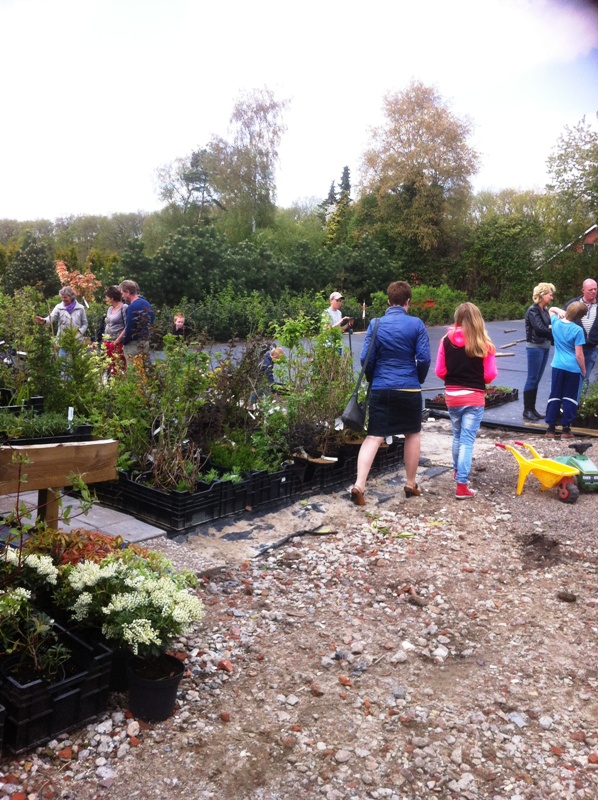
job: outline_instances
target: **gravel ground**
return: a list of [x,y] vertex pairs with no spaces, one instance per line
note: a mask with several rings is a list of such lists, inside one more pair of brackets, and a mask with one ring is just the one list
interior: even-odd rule
[[[192,537],[183,545],[163,540],[155,545],[181,566],[190,566],[199,573],[207,612],[200,626],[178,644],[189,666],[180,690],[176,715],[165,723],[147,726],[126,715],[126,695],[113,694],[110,712],[97,723],[25,756],[0,760],[0,798],[19,799],[229,798],[255,800],[481,798],[500,800],[598,798],[598,722],[596,636],[598,629],[598,547],[595,518],[598,500],[584,494],[574,506],[559,502],[554,490],[543,492],[531,476],[521,496],[515,496],[518,468],[512,455],[493,447],[496,440],[508,440],[504,432],[480,431],[471,483],[479,492],[473,501],[456,502],[450,464],[448,422],[426,424],[422,453],[431,460],[420,468],[423,497],[404,500],[401,471],[378,477],[369,484],[366,508],[352,507],[345,493],[322,495],[261,519],[260,530],[269,530],[269,546],[259,555],[250,539]],[[537,441],[537,448],[546,456],[567,453],[566,443]],[[298,535],[276,547],[290,531]]]

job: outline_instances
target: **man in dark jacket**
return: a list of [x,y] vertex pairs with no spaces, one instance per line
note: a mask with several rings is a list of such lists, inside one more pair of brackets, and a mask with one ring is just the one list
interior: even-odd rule
[[575,322],[584,329],[586,339],[586,343],[583,348],[586,370],[585,378],[581,386],[580,393],[588,390],[590,382],[590,376],[598,356],[598,321],[597,284],[595,280],[589,278],[584,281],[582,288],[582,296],[573,298],[565,306],[565,310],[574,302],[582,302],[587,306],[588,310],[587,314],[580,320]]
[[139,288],[137,282],[130,280],[125,280],[119,286],[123,299],[128,305],[125,318],[125,328],[123,342],[123,351],[128,360],[132,360],[136,354],[149,352],[149,342],[154,321],[154,312],[149,302],[139,294]]

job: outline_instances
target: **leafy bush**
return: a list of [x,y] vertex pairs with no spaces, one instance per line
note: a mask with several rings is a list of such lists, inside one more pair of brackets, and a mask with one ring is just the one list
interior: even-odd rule
[[598,420],[598,383],[591,383],[587,392],[582,394],[578,414],[581,419],[588,420]]

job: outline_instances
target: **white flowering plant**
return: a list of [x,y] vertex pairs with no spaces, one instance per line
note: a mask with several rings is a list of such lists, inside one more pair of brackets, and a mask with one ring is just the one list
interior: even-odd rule
[[6,588],[19,587],[30,590],[36,596],[47,596],[57,584],[59,571],[50,556],[30,553],[25,553],[22,547],[13,547],[6,544],[0,551],[0,587]]
[[56,594],[57,603],[68,611],[74,621],[100,629],[108,642],[117,648],[128,650],[144,658],[156,657],[170,648],[175,638],[186,631],[195,622],[202,618],[204,610],[202,600],[192,591],[196,581],[191,573],[177,572],[167,560],[152,561],[134,554],[128,555],[110,555],[99,563],[82,562],[61,568],[60,587]]

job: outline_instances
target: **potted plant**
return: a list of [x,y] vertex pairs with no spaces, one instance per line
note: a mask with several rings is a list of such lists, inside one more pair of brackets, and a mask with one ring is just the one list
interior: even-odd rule
[[5,653],[0,662],[0,700],[6,711],[4,743],[16,753],[44,743],[51,738],[95,719],[107,707],[110,650],[100,645],[93,649],[65,629],[55,623],[49,615],[34,605],[31,590],[16,586],[0,590],[0,652]]
[[[74,621],[99,627],[109,645],[132,653],[128,664],[129,694],[132,714],[146,721],[158,721],[171,715],[174,709],[177,688],[183,672],[182,663],[168,652],[177,637],[203,616],[203,603],[192,590],[196,582],[195,575],[187,572],[177,572],[169,561],[155,554],[144,557],[125,550],[119,554],[110,556],[98,563],[82,562],[63,566],[61,585],[57,592],[57,600],[70,614]],[[148,681],[152,687],[148,694]]]
[[31,591],[21,587],[5,589],[0,595],[0,652],[5,654],[1,666],[3,677],[16,677],[22,685],[39,679],[47,681],[55,680],[62,665],[70,658],[70,650],[59,638],[57,631],[53,627],[54,621],[44,612],[35,608],[31,600]]

